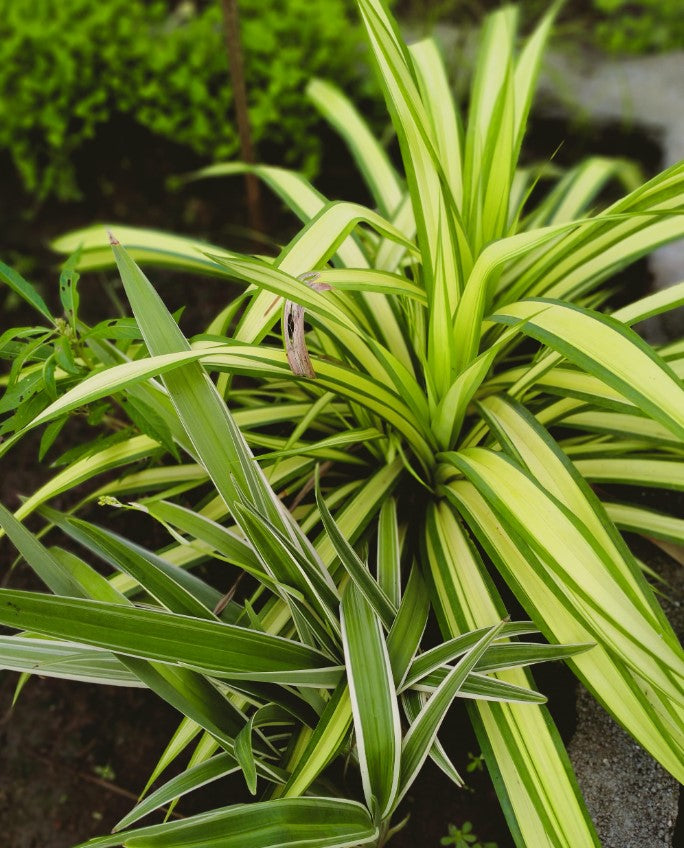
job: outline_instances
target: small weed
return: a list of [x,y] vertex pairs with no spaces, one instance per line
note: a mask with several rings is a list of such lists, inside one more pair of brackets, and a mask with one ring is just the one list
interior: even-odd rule
[[472,822],[466,821],[461,828],[451,824],[448,825],[448,834],[440,839],[440,845],[446,846],[450,845],[456,848],[497,848],[497,843],[493,842],[488,842],[484,843],[480,842],[476,834],[472,830]]
[[466,771],[469,773],[473,773],[477,771],[481,773],[484,769],[485,762],[484,761],[484,754],[474,755],[470,752],[468,752],[469,763],[466,767]]

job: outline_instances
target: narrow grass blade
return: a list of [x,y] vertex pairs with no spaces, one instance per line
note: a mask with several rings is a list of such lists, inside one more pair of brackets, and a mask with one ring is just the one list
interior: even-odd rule
[[165,500],[155,500],[145,504],[146,511],[154,517],[177,528],[181,532],[186,533],[194,540],[201,540],[234,565],[253,571],[258,568],[258,562],[251,547],[235,533],[199,512]]
[[[598,638],[596,648],[572,658],[571,664],[582,681],[611,712],[662,764],[676,775],[681,775],[681,740],[684,729],[680,710],[667,698],[648,684],[639,672],[635,673],[625,665],[623,658],[616,653],[607,651]],[[594,637],[578,618],[576,605],[566,601],[554,583],[545,578],[545,566],[535,553],[501,524],[491,508],[471,484],[462,481],[452,484],[451,488],[474,531],[492,559],[517,594],[523,586],[526,606],[539,628],[549,640],[568,643],[589,641]]]
[[360,559],[340,530],[333,518],[320,492],[320,486],[317,478],[316,489],[316,500],[324,527],[346,571],[378,615],[385,626],[389,628],[394,620],[396,609],[372,575],[369,569]]
[[[493,451],[475,448],[451,456],[452,461],[471,481],[491,504],[505,526],[518,535],[543,559],[549,570],[549,584],[554,586],[560,602],[569,604],[571,597],[579,619],[597,642],[618,654],[642,677],[677,702],[683,699],[680,681],[684,678],[684,660],[679,649],[661,623],[654,621],[652,608],[645,611],[642,604],[637,605],[612,574],[612,564],[591,533],[581,521],[512,462]],[[516,499],[509,497],[512,490],[516,492]]]
[[299,590],[311,605],[318,612],[334,633],[339,631],[338,619],[332,612],[339,607],[339,597],[334,584],[322,563],[316,558],[312,561],[298,549],[262,516],[248,506],[244,505],[237,509],[238,520],[260,556],[264,566],[274,577],[277,582],[292,586]]
[[[446,663],[449,663],[469,650],[488,632],[490,628],[478,628],[478,629],[446,641],[424,652],[412,662],[403,686],[407,688],[415,684],[422,678]],[[504,623],[499,636],[508,638],[537,632],[533,622],[515,622],[511,623]]]
[[396,500],[390,497],[386,499],[381,508],[378,520],[376,561],[377,561],[377,579],[380,587],[394,606],[398,608],[401,598],[401,545],[397,514],[397,507]]
[[[447,754],[438,738],[434,739],[429,756],[435,763],[456,786],[463,787],[465,783],[450,759]],[[401,699],[407,719],[410,723],[414,722],[420,712],[424,707],[428,696],[424,693],[416,691],[408,691],[402,694]]]
[[138,687],[143,685],[136,676],[129,672],[115,656],[105,651],[52,640],[0,635],[0,668],[13,671],[98,684],[134,687]]
[[616,483],[639,487],[652,487],[680,491],[684,490],[684,463],[677,459],[656,459],[627,456],[615,457],[606,455],[606,457],[578,459],[574,465],[586,480],[598,483]]
[[591,533],[594,545],[600,548],[610,565],[606,565],[613,577],[645,616],[649,617],[656,626],[668,632],[672,642],[676,641],[668,622],[639,569],[628,547],[611,523],[598,498],[560,448],[534,416],[517,403],[494,397],[484,400],[480,408],[506,452],[525,467],[549,493],[560,500],[566,508],[580,519]]
[[176,777],[168,781],[162,786],[137,805],[114,826],[113,831],[117,832],[129,827],[142,818],[154,811],[192,791],[235,772],[239,767],[234,757],[226,753],[221,753],[205,762],[188,769]]
[[35,309],[52,324],[53,320],[52,316],[45,302],[32,285],[22,278],[20,274],[4,263],[0,261],[0,281],[6,285],[20,297]]
[[78,597],[87,597],[81,585],[56,557],[51,554],[4,506],[0,505],[0,526],[7,534],[12,542],[37,575],[49,589],[58,595]]
[[252,744],[252,735],[256,728],[266,725],[291,723],[292,717],[275,704],[266,704],[254,712],[235,739],[235,758],[243,772],[248,789],[252,795],[256,795],[257,781],[257,760]]
[[294,797],[304,794],[312,783],[340,750],[347,740],[352,722],[352,712],[349,691],[346,681],[341,681],[328,702],[313,733],[309,737],[305,748],[295,763],[287,783],[282,793],[284,797]]
[[88,522],[49,511],[49,515],[54,523],[96,555],[100,556],[116,568],[132,577],[154,598],[169,611],[208,620],[216,620],[205,600],[215,599],[215,593],[198,578],[168,564],[160,557],[136,545],[125,538]]
[[668,366],[638,335],[615,319],[575,306],[551,300],[534,299],[510,305],[493,316],[492,320],[513,324],[520,320],[520,330],[554,349],[580,367],[604,381],[641,409],[645,414],[664,425],[680,438],[684,438],[684,391],[679,381]]
[[391,216],[397,208],[403,195],[403,189],[401,181],[384,150],[372,134],[366,123],[350,102],[337,87],[326,81],[319,79],[312,79],[305,90],[308,96],[319,111],[341,136],[350,148],[356,162],[364,176],[381,213],[387,217]]
[[422,638],[427,623],[429,611],[429,596],[417,564],[414,563],[395,619],[387,637],[387,648],[392,668],[394,685],[400,687],[408,671]]
[[[176,270],[206,273],[221,276],[228,276],[222,268],[211,261],[203,254],[204,249],[220,255],[229,255],[223,248],[189,238],[154,230],[116,225],[116,231],[120,240],[130,251],[132,256],[140,263],[172,268]],[[114,267],[114,261],[106,236],[107,224],[96,224],[83,229],[70,232],[53,241],[51,247],[59,253],[71,254],[80,249],[80,255],[77,267],[80,272]]]
[[677,544],[684,544],[684,519],[657,511],[626,504],[614,503],[603,503],[607,513],[616,525],[626,531],[639,533],[645,536],[660,539]]
[[[169,741],[157,763],[140,795],[142,799],[157,779],[166,769],[192,742],[202,731],[202,726],[185,716],[181,720],[178,727]],[[219,743],[212,737],[210,737],[215,750],[219,747]]]
[[[217,390],[199,364],[191,363],[166,374],[165,383],[184,426],[202,462],[229,508],[237,497],[236,483],[254,499],[257,505],[282,526],[284,521],[281,510]],[[126,292],[148,348],[153,356],[189,351],[188,343],[151,284],[119,243],[115,239],[112,246]],[[200,420],[197,415],[199,408],[204,412]]]
[[420,90],[422,100],[430,120],[432,133],[439,156],[439,160],[444,170],[444,175],[456,207],[461,209],[463,197],[462,151],[463,141],[460,117],[457,113],[443,61],[436,43],[433,39],[424,39],[411,45],[410,54]]
[[14,514],[17,519],[21,521],[49,500],[54,497],[89,481],[105,472],[153,455],[159,448],[158,443],[147,436],[135,436],[121,442],[96,451],[92,454],[74,462],[38,489],[24,501]]

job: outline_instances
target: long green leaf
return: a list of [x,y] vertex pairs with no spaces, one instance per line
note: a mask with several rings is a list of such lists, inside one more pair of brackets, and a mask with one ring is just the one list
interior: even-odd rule
[[[280,513],[246,444],[215,387],[198,363],[190,363],[168,374],[165,382],[183,424],[213,482],[229,507],[237,498],[236,481],[271,516],[280,518]],[[151,284],[115,238],[112,246],[125,289],[149,350],[154,356],[189,351],[188,343]],[[202,419],[198,419],[196,412],[200,408],[203,412]]]
[[682,733],[681,710],[649,685],[638,672],[636,677],[619,655],[607,651],[600,638],[595,638],[578,618],[577,608],[560,593],[555,583],[546,578],[544,565],[534,552],[504,526],[484,499],[471,484],[461,481],[450,486],[482,544],[516,592],[524,590],[525,603],[539,628],[550,640],[569,643],[590,641],[593,637],[598,644],[592,650],[573,658],[571,662],[578,675],[622,724],[664,765],[676,775],[682,774],[680,754]]
[[33,493],[16,511],[14,515],[19,520],[23,520],[50,499],[83,483],[88,482],[100,474],[144,458],[149,458],[159,447],[157,442],[145,435],[140,435],[98,450],[72,463]]
[[333,518],[320,492],[320,488],[317,477],[316,492],[316,498],[318,507],[324,527],[345,569],[376,612],[385,626],[390,627],[396,614],[396,609],[369,571],[368,567],[363,563],[340,530]]
[[610,574],[610,561],[582,522],[512,462],[492,451],[473,447],[451,456],[451,460],[478,488],[500,516],[503,523],[523,538],[547,564],[559,596],[574,603],[578,616],[595,640],[621,655],[639,675],[677,702],[683,699],[679,682],[684,674],[684,661],[670,634],[654,622],[652,610],[646,618],[642,607],[638,607]]
[[326,119],[341,135],[350,148],[373,194],[374,199],[383,215],[390,216],[397,209],[403,194],[401,182],[386,153],[369,130],[365,122],[339,89],[329,82],[314,78],[308,84],[306,93]]
[[14,270],[3,262],[0,262],[0,280],[4,283],[18,295],[37,310],[39,313],[51,323],[53,322],[52,316],[45,302],[32,285],[25,280]]
[[240,627],[173,614],[87,600],[68,599],[6,589],[0,591],[0,621],[8,626],[91,645],[127,655],[174,664],[183,664],[217,676],[240,677],[247,679],[288,679],[306,685],[326,685],[339,679],[339,672],[326,667],[328,660],[316,651],[283,638]]
[[372,843],[378,836],[377,828],[370,819],[367,811],[362,805],[349,801],[317,797],[302,799],[285,799],[221,808],[183,820],[148,827],[88,841],[77,848],[112,848],[119,845],[128,848],[187,848],[191,846],[207,848],[334,848],[351,848]]
[[653,510],[626,504],[612,503],[605,503],[604,506],[612,521],[620,528],[650,537],[661,539],[678,544],[684,544],[684,519]]
[[[518,846],[547,845],[562,848],[569,846],[598,846],[598,841],[580,795],[559,735],[550,717],[543,708],[511,703],[498,704],[477,700],[469,711],[512,834]],[[429,510],[425,536],[426,551],[434,588],[433,601],[444,635],[454,637],[476,628],[490,626],[502,617],[503,605],[493,584],[450,507],[444,503]],[[530,674],[519,668],[496,675],[523,687],[530,686]]]
[[576,469],[536,419],[521,406],[499,398],[487,398],[480,407],[505,450],[537,479],[542,486],[583,522],[591,534],[593,546],[600,548],[606,558],[612,576],[640,609],[644,615],[652,618],[655,624],[669,632],[673,641],[674,635],[660,607],[643,577],[632,555],[617,531],[611,524],[599,500]]
[[0,505],[0,526],[6,532],[10,539],[41,580],[56,594],[61,595],[79,597],[87,596],[81,585],[64,566],[62,562],[51,554],[4,506]]
[[295,797],[303,794],[343,746],[349,735],[349,729],[352,723],[352,711],[348,684],[343,680],[338,685],[327,704],[314,731],[308,736],[305,747],[295,764],[288,781],[282,793],[284,797]]
[[116,657],[106,651],[45,639],[35,639],[17,636],[0,636],[0,667],[4,669],[52,677],[102,684],[135,687],[144,685],[136,676],[129,672]]
[[342,628],[345,657],[364,793],[367,804],[378,821],[384,819],[393,808],[398,788],[400,761],[401,731],[398,707],[391,666],[379,618],[356,583],[350,582],[342,598]]
[[115,832],[123,830],[150,813],[176,799],[215,780],[222,778],[234,772],[239,768],[234,757],[226,753],[222,753],[204,762],[188,769],[176,777],[170,780],[138,804],[112,828]]
[[409,789],[427,757],[448,709],[469,673],[501,630],[501,624],[491,628],[475,645],[471,647],[459,662],[448,674],[412,724],[402,744],[401,758],[400,787],[394,803],[398,803]]
[[89,551],[103,558],[121,571],[131,576],[164,607],[173,612],[208,620],[216,620],[206,601],[215,603],[221,596],[197,578],[165,562],[163,558],[146,550],[124,538],[103,528],[76,518],[65,518],[49,510],[50,517],[70,536],[85,545]]
[[[473,631],[446,641],[424,652],[412,662],[405,681],[404,686],[409,687],[444,664],[452,661],[457,657],[465,653],[477,643],[489,630],[488,628],[479,628]],[[514,623],[505,623],[501,630],[500,636],[509,638],[513,636],[524,635],[537,631],[532,622],[516,622]]]
[[[141,263],[172,268],[177,270],[207,273],[219,276],[227,276],[225,271],[202,252],[206,250],[219,255],[229,253],[220,247],[185,237],[155,230],[117,225],[115,229],[119,238],[130,251],[132,256]],[[83,229],[67,233],[52,242],[52,248],[60,253],[71,254],[80,249],[80,254],[77,267],[79,271],[96,270],[113,267],[114,261],[105,233],[110,225],[96,224]]]
[[635,404],[649,416],[660,422],[680,438],[684,438],[684,390],[681,383],[662,359],[635,333],[615,319],[557,301],[535,299],[510,305],[492,316],[492,320],[511,324],[520,321],[520,330],[556,350],[583,369],[598,377]]

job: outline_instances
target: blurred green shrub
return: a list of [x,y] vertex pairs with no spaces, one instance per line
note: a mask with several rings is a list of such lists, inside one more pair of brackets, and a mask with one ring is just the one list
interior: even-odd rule
[[[684,48],[684,8],[681,0],[564,0],[558,18],[557,33],[582,42],[588,41],[609,52],[624,53],[653,53]],[[426,28],[440,20],[462,25],[478,24],[487,13],[503,5],[503,0],[398,0],[398,13],[425,24]],[[523,29],[529,29],[550,6],[550,0],[518,0],[517,5],[522,13]]]
[[[0,148],[8,149],[27,189],[41,199],[53,194],[63,200],[79,197],[73,162],[74,153],[116,112],[124,112],[152,131],[215,161],[235,156],[238,148],[219,0],[199,3],[157,0],[0,0]],[[286,161],[310,173],[315,170],[321,142],[311,132],[313,110],[306,104],[303,89],[310,77],[324,70],[344,88],[363,93],[361,32],[351,0],[239,0],[251,116],[255,141],[266,138]]]
[[593,0],[596,10],[603,16],[596,29],[596,37],[600,45],[611,51],[620,52],[640,53],[664,51],[674,49],[684,49],[684,9],[680,0],[622,0]]

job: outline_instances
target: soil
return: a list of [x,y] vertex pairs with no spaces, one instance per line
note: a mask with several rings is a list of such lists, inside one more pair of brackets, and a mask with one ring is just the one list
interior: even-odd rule
[[177,722],[174,711],[149,692],[108,687],[97,688],[65,681],[33,679],[29,681],[13,710],[9,709],[17,676],[5,674],[0,683],[0,702],[4,714],[0,731],[2,751],[2,773],[0,777],[0,818],[7,848],[69,848],[87,837],[106,833],[132,806],[137,793],[144,785],[151,766],[160,755]]

